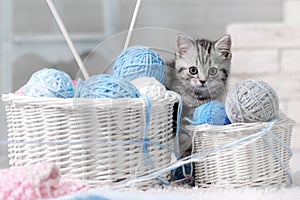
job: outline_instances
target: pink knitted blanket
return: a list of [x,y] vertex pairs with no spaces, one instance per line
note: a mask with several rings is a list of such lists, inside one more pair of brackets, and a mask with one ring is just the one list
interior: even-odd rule
[[58,167],[53,163],[40,163],[30,166],[16,167],[12,167],[8,169],[0,170],[0,199],[23,200],[32,200],[44,198],[52,198],[61,196],[85,189],[88,187],[82,182],[78,180],[64,178],[60,176],[60,172]]

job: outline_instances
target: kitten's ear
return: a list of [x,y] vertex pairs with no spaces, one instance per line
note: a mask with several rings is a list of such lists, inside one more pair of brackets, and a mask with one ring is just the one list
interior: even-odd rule
[[231,57],[231,37],[230,35],[226,35],[224,36],[215,43],[215,48],[220,55],[226,59]]
[[182,34],[178,34],[176,41],[176,47],[177,55],[182,56],[193,46],[193,42],[186,36]]

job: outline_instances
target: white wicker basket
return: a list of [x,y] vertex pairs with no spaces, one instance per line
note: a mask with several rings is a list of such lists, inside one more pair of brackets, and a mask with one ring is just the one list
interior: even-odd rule
[[[149,170],[145,163],[145,157],[142,146],[145,129],[145,118],[147,107],[143,98],[105,99],[80,99],[40,98],[21,96],[10,94],[5,94],[1,97],[5,105],[7,118],[9,162],[11,166],[20,166],[35,163],[41,161],[52,161],[61,166],[62,174],[85,180],[92,186],[114,186],[124,180],[143,174]],[[173,148],[172,139],[172,124],[173,106],[180,98],[178,94],[168,91],[164,97],[152,99],[151,118],[148,130],[149,134],[148,139],[152,144],[147,143],[149,147],[149,154],[155,167],[160,168],[171,162],[171,153],[169,148]],[[160,180],[155,179],[148,182],[137,183],[134,188],[148,188],[161,184]]]
[[239,123],[223,126],[203,125],[194,127],[190,126],[189,129],[193,135],[194,153],[201,153],[208,156],[200,161],[195,163],[195,185],[202,188],[215,187],[227,188],[254,187],[283,186],[290,183],[289,162],[292,155],[290,146],[292,127],[295,122],[284,115],[280,115],[275,121],[266,123],[256,122],[258,123]]

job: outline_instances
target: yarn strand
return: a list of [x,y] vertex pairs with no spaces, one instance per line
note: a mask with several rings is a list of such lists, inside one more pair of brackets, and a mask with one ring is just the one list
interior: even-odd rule
[[[158,169],[149,174],[142,175],[133,179],[129,179],[122,182],[117,187],[121,185],[125,185],[129,184],[133,182],[138,182],[154,178],[155,177],[168,172],[189,163],[203,161],[208,158],[208,156],[221,152],[225,154],[231,153],[230,151],[226,152],[224,152],[223,151],[233,147],[233,151],[235,151],[254,142],[255,142],[259,139],[265,137],[265,135],[269,133],[271,128],[277,120],[271,120],[266,126],[265,128],[261,129],[261,131],[238,140],[222,146],[220,147],[215,148],[211,150],[195,154],[176,161],[176,162],[170,164],[170,165],[163,167],[165,168]],[[278,161],[281,162],[281,160],[279,156],[275,151],[273,152],[272,149],[275,150],[269,142],[269,149],[274,153],[278,156]],[[291,178],[290,172],[287,169],[283,163],[280,163],[290,178]]]
[[[142,147],[144,154],[144,160],[147,168],[150,169],[155,169],[155,164],[154,164],[148,149],[148,140],[149,142],[148,136],[148,132],[151,119],[151,109],[152,111],[151,101],[150,97],[147,95],[142,95],[143,98],[146,105],[146,118],[144,134]],[[169,182],[160,176],[155,177],[162,182],[164,184],[169,184]]]
[[[264,134],[263,138],[266,143],[273,154],[276,158],[280,164],[283,170],[285,171],[289,178],[290,182],[291,185],[293,183],[293,179],[291,174],[288,169],[285,165],[283,161],[276,151],[273,147],[272,145],[266,136]],[[270,132],[270,130],[267,131]]]

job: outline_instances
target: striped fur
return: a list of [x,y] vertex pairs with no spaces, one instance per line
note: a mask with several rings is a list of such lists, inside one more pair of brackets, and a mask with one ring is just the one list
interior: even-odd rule
[[[165,85],[170,89],[180,94],[183,100],[183,117],[187,117],[191,118],[196,107],[204,103],[216,100],[223,101],[226,90],[227,80],[230,73],[231,61],[231,38],[228,34],[216,41],[212,41],[204,39],[193,40],[184,35],[180,34],[177,38],[176,44],[177,46],[175,58],[172,62],[167,63],[168,66],[167,71],[167,78]],[[183,125],[186,125],[185,121],[181,121]]]
[[[192,40],[183,35],[178,35],[177,40],[177,44],[176,57],[174,61],[168,64],[169,68],[166,86],[171,89],[182,95],[183,101],[185,107],[194,108],[206,102],[214,100],[222,100],[225,94],[228,76],[230,72],[231,58],[231,38],[227,35],[216,41],[212,41],[203,39]],[[191,69],[192,66],[195,69]],[[194,71],[195,73],[190,73]]]

